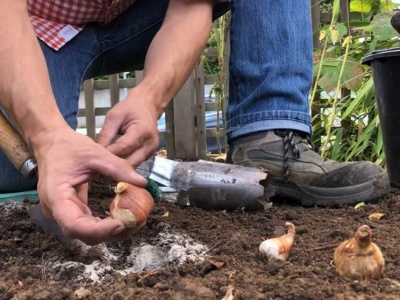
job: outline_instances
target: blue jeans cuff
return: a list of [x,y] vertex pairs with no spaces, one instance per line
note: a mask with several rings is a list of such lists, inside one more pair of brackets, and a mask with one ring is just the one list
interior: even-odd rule
[[231,140],[245,135],[262,131],[267,131],[271,130],[284,129],[300,131],[305,133],[311,135],[311,125],[309,124],[296,121],[288,120],[264,120],[250,123],[242,126],[229,132],[228,131],[228,136],[229,140]]

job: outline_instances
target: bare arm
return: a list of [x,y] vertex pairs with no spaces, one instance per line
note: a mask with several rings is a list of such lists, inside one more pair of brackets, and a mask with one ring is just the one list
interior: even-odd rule
[[111,177],[116,181],[123,181],[136,185],[143,186],[147,183],[144,178],[134,173],[129,162],[112,154],[103,147],[90,139],[70,129],[59,111],[52,91],[45,60],[29,19],[25,0],[0,0],[0,74],[0,104],[6,111],[33,151],[38,163],[39,179],[37,187],[44,214],[58,223],[67,237],[80,239],[89,244],[95,244],[105,241],[116,239],[131,233],[120,220],[108,219],[101,220],[93,217],[87,204],[87,182],[95,175],[100,173]]
[[189,75],[199,58],[205,46],[211,30],[212,12],[212,1],[208,0],[171,0],[169,6],[164,23],[152,42],[147,54],[144,70],[144,79],[141,86],[156,93],[155,98],[160,100],[160,109],[164,110],[167,104],[178,91]]
[[45,61],[38,42],[33,30],[28,14],[26,0],[0,0],[0,35],[2,42],[0,45],[0,104],[5,110],[13,121],[29,145],[31,143],[31,139],[50,124],[54,127],[61,126],[67,126],[62,117],[57,107],[52,91]]
[[[128,159],[133,166],[138,165],[147,158],[158,145],[157,119],[161,116],[167,105],[184,83],[198,60],[205,46],[211,30],[212,18],[212,0],[171,0],[163,24],[150,45],[146,58],[144,70],[144,79],[138,86],[130,91],[128,97],[123,101],[117,104],[107,115],[105,123],[99,136],[98,142],[117,155]],[[111,143],[118,133],[124,134],[115,143]]]

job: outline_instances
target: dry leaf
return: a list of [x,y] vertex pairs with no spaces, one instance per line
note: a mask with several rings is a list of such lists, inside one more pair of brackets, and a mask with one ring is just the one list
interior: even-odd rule
[[218,155],[214,155],[212,154],[209,156],[210,160],[217,162],[225,162],[226,160],[227,153],[226,155],[226,153],[222,153]]
[[357,209],[363,206],[365,206],[365,203],[363,202],[362,202],[358,203],[358,204],[354,206],[354,209]]
[[342,44],[342,47],[344,47],[348,44],[351,44],[352,42],[351,36],[347,36],[344,40]]
[[233,277],[236,273],[238,271],[235,270],[227,273],[229,279],[233,278]]
[[221,269],[223,267],[224,263],[225,262],[216,261],[208,259],[206,260],[217,268],[217,269]]
[[372,213],[374,214],[370,214],[368,217],[369,220],[371,221],[375,220],[379,220],[385,215],[381,213]]
[[336,28],[336,26],[332,26],[330,29],[330,33],[331,39],[333,44],[336,44],[338,42],[339,38],[339,32]]
[[155,272],[151,272],[139,277],[139,278],[138,282],[142,282],[146,279],[153,276],[157,275],[161,272],[157,271],[153,271]]
[[232,285],[228,286],[228,287],[227,291],[225,295],[222,299],[223,300],[232,300],[234,299],[233,294],[234,287]]
[[323,41],[326,37],[326,32],[327,31],[324,30],[320,31],[319,36],[319,41]]

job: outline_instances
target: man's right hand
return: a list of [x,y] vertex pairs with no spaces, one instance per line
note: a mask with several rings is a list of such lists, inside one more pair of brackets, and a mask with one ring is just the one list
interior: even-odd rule
[[63,128],[44,130],[31,139],[31,143],[38,165],[39,175],[38,192],[45,216],[56,221],[66,237],[79,239],[88,244],[96,244],[106,241],[114,240],[130,234],[132,230],[126,229],[121,221],[109,218],[105,219],[100,219],[93,216],[87,204],[87,182],[95,176],[101,174],[111,177],[117,182],[122,181],[138,186],[145,187],[146,179],[135,173],[129,162],[114,155],[97,143],[65,126]]

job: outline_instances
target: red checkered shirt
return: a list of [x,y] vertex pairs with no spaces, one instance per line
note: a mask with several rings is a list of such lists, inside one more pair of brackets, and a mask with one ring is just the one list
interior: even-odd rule
[[[85,25],[91,22],[98,22],[105,24],[111,21],[133,4],[135,0],[45,0],[27,0],[28,10],[32,25],[37,36],[41,40],[54,50],[58,50],[79,33],[83,29]],[[219,2],[228,2],[231,0],[216,0]]]
[[28,12],[36,35],[40,39],[54,50],[58,50],[79,33],[83,29],[85,25],[91,22],[98,22],[105,24],[109,22],[126,10],[129,6],[133,4],[134,0],[96,0],[98,1],[89,0],[85,1],[81,0],[28,0]]

